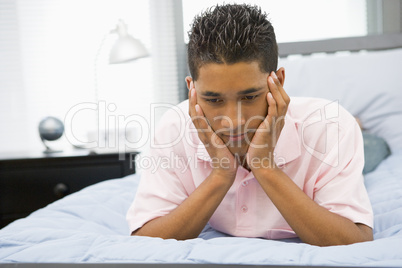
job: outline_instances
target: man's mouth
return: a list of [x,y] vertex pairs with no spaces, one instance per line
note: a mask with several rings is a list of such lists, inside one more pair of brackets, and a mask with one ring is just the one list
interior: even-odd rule
[[247,134],[247,132],[245,132],[245,133],[233,135],[233,134],[228,135],[222,134],[226,139],[228,139],[229,142],[234,142],[244,140]]

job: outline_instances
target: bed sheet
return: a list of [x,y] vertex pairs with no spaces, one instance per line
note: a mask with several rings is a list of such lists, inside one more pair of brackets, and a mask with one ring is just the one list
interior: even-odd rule
[[139,174],[99,183],[72,194],[33,213],[29,217],[18,220],[0,230],[0,262],[62,262],[157,263],[217,263],[221,264],[286,265],[383,266],[402,266],[402,165],[402,152],[395,152],[381,163],[373,172],[366,174],[365,181],[375,214],[374,241],[344,246],[320,247],[305,244],[297,239],[277,240],[268,240],[253,238],[230,237],[207,226],[198,238],[184,241],[145,237],[130,237],[128,227],[125,220],[125,214],[134,197],[139,181]]

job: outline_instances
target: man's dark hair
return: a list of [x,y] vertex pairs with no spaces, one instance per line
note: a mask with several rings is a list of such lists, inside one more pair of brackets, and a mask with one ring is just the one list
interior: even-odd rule
[[229,64],[244,62],[258,61],[261,71],[268,73],[277,69],[278,55],[278,49],[275,35],[273,27],[267,18],[267,14],[258,7],[244,4],[230,4],[226,5],[217,5],[207,10],[194,18],[192,27],[189,32],[188,57],[189,70],[194,81],[198,80],[199,68],[208,63]]

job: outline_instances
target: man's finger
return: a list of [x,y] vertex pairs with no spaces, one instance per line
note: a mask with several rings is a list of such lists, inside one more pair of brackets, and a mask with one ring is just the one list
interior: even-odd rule
[[273,79],[275,83],[277,86],[278,90],[282,96],[283,99],[287,105],[290,103],[290,98],[283,87],[281,83],[277,77],[275,73],[276,72],[272,72],[273,78],[275,79]]
[[206,147],[210,144],[215,147],[219,147],[225,145],[214,131],[208,122],[207,118],[205,116],[201,107],[197,102],[195,88],[190,86],[189,99],[189,114],[194,125],[198,131],[198,135],[200,139]]
[[276,100],[273,95],[271,88],[275,86],[271,85],[274,84],[272,77],[269,77],[268,79],[269,81],[270,87],[270,93],[269,91],[267,95],[268,109],[268,115],[266,116],[274,117],[278,115],[277,104]]
[[277,77],[275,73],[276,72],[272,72],[268,80],[270,80],[269,81],[268,85],[273,97],[275,100],[277,106],[278,114],[281,114],[287,110],[287,104],[283,98],[279,88],[283,87],[282,86]]
[[290,102],[290,98],[282,86],[281,87],[280,85],[279,90],[281,94],[283,99],[288,106]]
[[190,87],[189,96],[189,115],[195,126],[198,128],[197,126],[197,122],[195,122],[195,121],[197,114],[195,108],[196,103],[197,105],[196,96],[195,88],[191,87],[193,88]]
[[210,145],[211,145],[216,148],[217,143],[215,139],[217,138],[216,134],[215,133],[209,124],[205,116],[201,107],[197,104],[195,105],[196,115],[194,119],[197,121],[196,127],[198,132],[198,135],[201,140],[206,147]]

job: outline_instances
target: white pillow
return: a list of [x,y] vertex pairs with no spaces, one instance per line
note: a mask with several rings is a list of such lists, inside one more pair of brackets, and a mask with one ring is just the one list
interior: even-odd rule
[[285,89],[290,96],[320,97],[332,100],[336,100],[352,114],[360,119],[364,129],[385,139],[389,145],[392,151],[402,150],[402,49],[381,51],[352,53],[348,55],[338,55],[312,56],[296,58],[280,59],[278,67],[285,66]]

